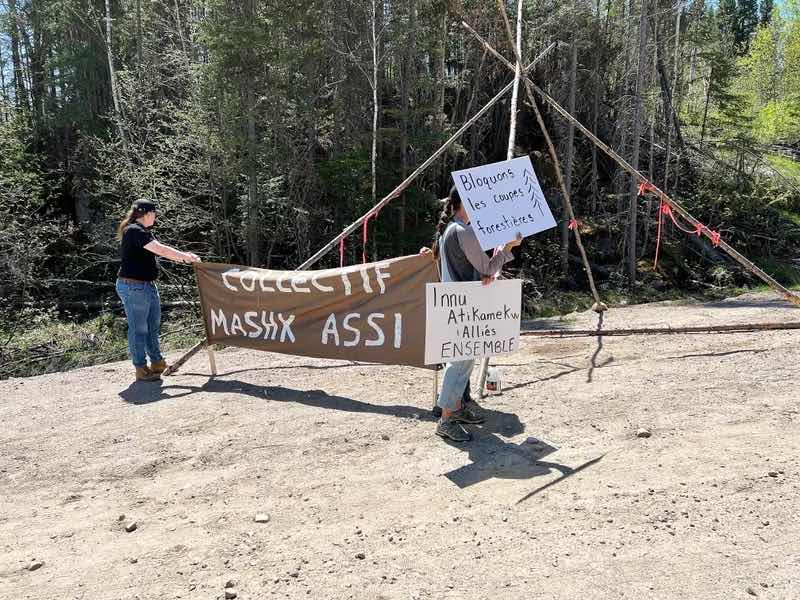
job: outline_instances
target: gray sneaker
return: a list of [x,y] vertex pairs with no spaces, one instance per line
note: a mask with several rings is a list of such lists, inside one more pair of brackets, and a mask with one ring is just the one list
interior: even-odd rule
[[451,414],[451,419],[459,423],[470,424],[479,424],[485,422],[485,417],[482,413],[482,411],[478,405],[474,403],[470,403],[469,405],[463,407],[459,410]]
[[466,442],[472,440],[470,433],[465,430],[462,425],[451,419],[445,420],[440,420],[437,425],[435,433],[441,437],[447,439],[457,442]]

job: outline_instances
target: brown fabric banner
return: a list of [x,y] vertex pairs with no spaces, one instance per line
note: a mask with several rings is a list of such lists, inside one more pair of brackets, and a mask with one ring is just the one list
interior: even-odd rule
[[194,263],[208,342],[295,355],[433,368],[424,364],[426,306],[425,283],[439,281],[434,259],[430,256],[417,255],[373,263],[318,271],[278,271],[214,263]]

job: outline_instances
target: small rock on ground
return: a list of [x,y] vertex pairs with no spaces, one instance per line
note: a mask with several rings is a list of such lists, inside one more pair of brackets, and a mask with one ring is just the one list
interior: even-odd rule
[[138,526],[138,525],[135,521],[128,523],[125,527],[125,531],[130,533],[136,530]]
[[27,567],[28,571],[33,571],[37,570],[43,566],[45,562],[41,561],[35,560]]
[[637,438],[648,438],[652,436],[651,431],[645,428],[639,428],[636,433]]
[[265,513],[260,513],[262,514],[257,514],[253,520],[257,523],[266,523],[270,521],[270,515]]
[[232,600],[236,598],[237,597],[237,593],[235,590],[231,589],[226,589],[225,592],[225,599],[228,600]]

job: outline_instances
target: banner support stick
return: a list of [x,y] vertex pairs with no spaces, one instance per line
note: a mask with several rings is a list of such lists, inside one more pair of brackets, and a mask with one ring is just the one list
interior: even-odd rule
[[215,357],[215,351],[213,345],[208,345],[206,346],[209,362],[210,370],[212,377],[217,377],[217,367]]
[[432,404],[434,411],[437,406],[438,392],[438,388],[439,370],[434,368],[433,375],[432,402]]

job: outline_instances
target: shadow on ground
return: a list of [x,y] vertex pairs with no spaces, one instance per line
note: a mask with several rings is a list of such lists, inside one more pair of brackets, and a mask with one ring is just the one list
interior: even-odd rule
[[[389,405],[375,404],[341,396],[330,395],[322,390],[301,390],[279,386],[264,386],[236,380],[212,378],[200,386],[168,384],[162,380],[154,382],[136,382],[118,394],[125,402],[135,405],[144,405],[164,400],[179,398],[198,392],[210,393],[237,394],[277,402],[288,402],[317,408],[350,412],[382,415],[433,422],[435,418],[427,408],[407,405]],[[486,410],[489,429],[495,428],[507,435],[514,435],[524,432],[524,427],[516,415],[494,410]]]
[[[486,419],[485,424],[473,428],[474,441],[466,444],[447,443],[458,450],[467,452],[471,463],[446,474],[447,478],[461,489],[492,478],[507,479],[527,479],[550,474],[554,469],[562,474],[555,482],[578,472],[588,464],[577,468],[541,460],[558,449],[543,441],[531,438],[520,444],[509,443],[500,436],[508,438],[524,433],[525,427],[516,414],[484,408]],[[199,386],[166,383],[162,380],[154,382],[136,382],[118,394],[124,401],[133,405],[145,405],[160,401],[179,398],[200,392],[248,396],[270,402],[287,402],[321,409],[389,416],[406,419],[414,419],[431,423],[431,438],[434,438],[433,424],[436,420],[430,410],[410,405],[381,405],[329,394],[321,390],[301,390],[278,386],[263,386],[236,380],[212,378]],[[529,494],[526,498],[555,483],[552,481]]]

